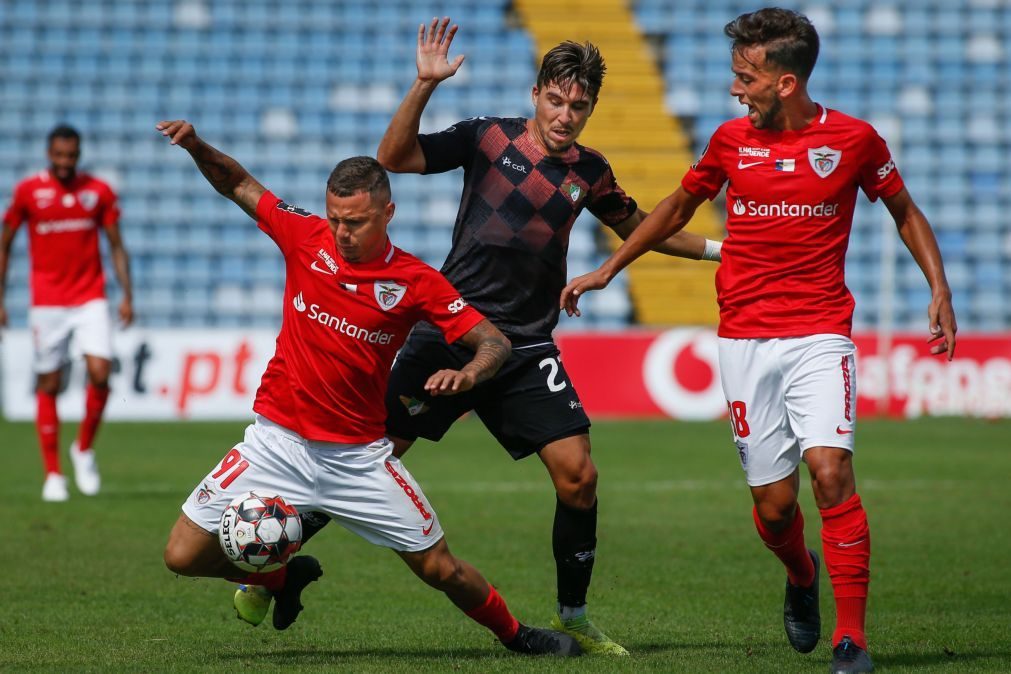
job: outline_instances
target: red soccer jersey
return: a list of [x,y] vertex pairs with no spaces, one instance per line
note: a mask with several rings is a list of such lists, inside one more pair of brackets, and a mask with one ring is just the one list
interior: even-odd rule
[[727,231],[716,281],[720,315],[719,336],[731,338],[795,337],[821,333],[850,335],[854,300],[844,283],[844,266],[858,186],[871,201],[896,195],[904,186],[886,144],[868,123],[822,107],[819,116],[800,131],[755,130],[745,116],[719,126],[699,161],[686,173],[681,184],[690,193],[713,200],[727,182]]
[[276,342],[276,351],[264,374],[254,402],[254,411],[310,440],[347,443],[366,443],[384,436],[386,411],[384,402],[388,377],[395,356],[415,322],[425,320],[437,326],[453,343],[485,318],[470,306],[441,274],[416,258],[392,246],[388,241],[383,255],[372,262],[355,264],[341,258],[327,220],[282,202],[270,192],[265,192],[257,206],[258,226],[272,238],[285,256],[286,272],[282,326]]
[[31,264],[31,293],[33,306],[76,306],[105,295],[97,228],[116,224],[120,216],[116,195],[106,183],[87,174],[78,173],[68,186],[53,178],[47,170],[24,180],[16,186],[12,201],[4,216],[4,223],[15,229],[25,221],[29,222],[29,240]]

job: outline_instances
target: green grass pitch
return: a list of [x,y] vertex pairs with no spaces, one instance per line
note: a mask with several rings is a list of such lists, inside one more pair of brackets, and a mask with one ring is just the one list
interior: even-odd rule
[[[590,601],[592,618],[633,653],[626,661],[584,658],[578,661],[527,659],[508,653],[439,594],[414,578],[393,553],[367,544],[333,524],[307,546],[323,563],[325,576],[304,594],[306,610],[290,630],[277,633],[267,624],[254,629],[234,619],[229,583],[175,578],[161,563],[162,548],[182,501],[196,483],[240,437],[244,424],[106,424],[97,440],[104,483],[100,497],[73,495],[67,504],[41,503],[41,468],[32,424],[1,423],[4,571],[0,594],[0,671],[320,671],[825,672],[834,612],[827,575],[822,579],[823,641],[810,656],[792,652],[783,633],[781,614],[784,573],[753,532],[749,498],[726,423],[600,422],[593,429],[594,457],[600,471],[599,547]],[[936,419],[911,422],[862,421],[855,465],[873,536],[869,637],[878,671],[998,672],[1011,670],[1011,486],[1011,421]],[[473,563],[498,587],[519,619],[546,625],[554,607],[554,568],[549,543],[554,499],[546,473],[536,457],[514,464],[477,423],[466,419],[440,444],[418,443],[405,459],[439,514],[454,553]],[[818,518],[805,480],[803,495],[809,544],[820,546]],[[63,427],[64,447],[75,429]]]

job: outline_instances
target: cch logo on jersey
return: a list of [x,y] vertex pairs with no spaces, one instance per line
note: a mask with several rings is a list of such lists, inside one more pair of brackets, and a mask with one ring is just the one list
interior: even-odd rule
[[889,158],[888,162],[876,170],[877,175],[879,180],[884,180],[896,167],[895,163],[893,159]]
[[399,304],[405,295],[407,287],[391,281],[377,282],[374,285],[374,295],[380,308],[385,311],[389,311]]
[[826,146],[822,146],[818,148],[808,149],[808,158],[810,164],[818,176],[822,178],[827,178],[838,166],[840,162],[842,152]]
[[92,210],[98,205],[99,196],[97,193],[91,190],[83,190],[77,193],[77,198],[79,202],[85,210]]
[[561,191],[568,196],[573,203],[577,203],[582,193],[582,189],[580,185],[570,182],[562,183]]
[[310,212],[293,205],[287,203],[283,201],[279,201],[276,207],[281,210],[304,217],[309,217],[312,215]]

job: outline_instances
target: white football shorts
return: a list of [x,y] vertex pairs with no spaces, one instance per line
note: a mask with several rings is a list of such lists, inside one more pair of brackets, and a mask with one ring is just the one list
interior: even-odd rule
[[414,552],[430,548],[444,536],[437,516],[418,484],[400,461],[392,456],[393,444],[387,437],[368,444],[349,444],[309,441],[292,431],[257,414],[253,424],[247,427],[244,437],[196,487],[182,506],[183,514],[210,533],[218,533],[221,514],[229,503],[243,493],[253,491],[265,495],[279,495],[298,510],[324,512],[349,530],[374,544],[400,551]]
[[107,299],[95,299],[78,306],[38,306],[29,308],[29,324],[33,335],[34,353],[33,368],[36,373],[47,373],[59,370],[70,358],[70,346],[72,337],[83,354],[111,360],[113,356],[112,341],[112,323]]
[[761,486],[775,482],[792,474],[799,464],[804,451],[816,446],[838,447],[853,453],[856,416],[856,394],[855,346],[849,338],[834,334],[819,334],[797,338],[737,339],[720,338],[718,350],[722,384],[728,403],[728,412],[740,460],[750,486]]

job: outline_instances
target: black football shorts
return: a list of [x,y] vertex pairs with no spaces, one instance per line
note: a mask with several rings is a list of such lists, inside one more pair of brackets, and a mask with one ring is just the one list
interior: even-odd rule
[[455,395],[430,397],[424,390],[424,384],[432,374],[441,369],[459,369],[473,358],[473,352],[464,346],[447,344],[441,335],[415,331],[402,348],[392,369],[386,399],[388,435],[407,440],[414,440],[421,437],[434,441],[440,440],[452,424],[466,412],[475,411],[486,427],[515,460],[524,458],[554,441],[588,432],[590,422],[561,362],[558,348],[553,342],[527,347],[515,347],[510,357],[496,375],[467,392]]

